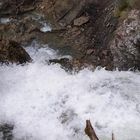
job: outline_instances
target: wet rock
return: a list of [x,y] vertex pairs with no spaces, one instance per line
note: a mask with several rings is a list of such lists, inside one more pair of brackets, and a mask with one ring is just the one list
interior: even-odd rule
[[83,16],[80,17],[74,20],[74,25],[76,26],[80,26],[88,22],[89,21],[89,17]]
[[12,130],[14,129],[14,126],[10,124],[1,124],[0,127],[0,131],[2,134],[1,138],[3,139],[1,140],[12,140],[13,138]]
[[[58,50],[62,55],[71,55],[74,59],[80,61],[80,65],[84,64],[81,61],[91,64],[95,67],[100,66],[105,67],[110,70],[117,67],[124,70],[132,67],[137,68],[139,67],[139,37],[139,24],[135,18],[131,18],[125,17],[126,19],[123,23],[122,18],[118,27],[118,18],[114,17],[114,10],[116,7],[116,1],[108,0],[86,0],[44,0],[39,2],[35,11],[35,13],[39,12],[38,16],[42,13],[45,23],[51,23],[52,30],[48,32],[41,31],[42,27],[40,18],[35,18],[38,20],[35,20],[27,14],[21,16],[21,15],[17,18],[9,22],[5,25],[1,24],[0,27],[0,36],[8,40],[13,40],[19,43],[29,42],[33,40],[37,40],[43,44],[47,44],[54,49]],[[20,0],[18,1],[21,5],[20,10],[32,5],[35,1],[33,0],[29,1],[25,0],[22,4]],[[0,11],[7,6],[2,6],[7,0],[3,2],[0,0]],[[60,61],[60,63],[69,63],[70,67],[76,63],[65,61]],[[138,16],[137,12],[132,17]],[[9,5],[7,9],[10,9]],[[113,41],[110,43],[111,39]],[[5,12],[9,12],[8,10]],[[114,35],[115,29],[116,31]]]
[[[116,6],[116,2],[111,0],[102,0],[98,1],[92,0],[85,1],[85,0],[80,1],[78,0],[74,1],[66,0],[43,0],[43,2],[38,5],[39,12],[43,13],[50,24],[51,22],[52,31],[44,33],[36,32],[36,36],[38,40],[48,45],[54,49],[59,50],[60,53],[66,55],[71,55],[74,59],[83,61],[96,67],[99,66],[105,67],[110,70],[113,67],[112,62],[112,55],[109,47],[109,43],[112,37],[113,33],[117,26],[118,19],[114,17],[114,9]],[[54,29],[57,30],[57,33],[52,32]],[[78,23],[73,24],[75,20]]]
[[47,14],[47,20],[48,18],[49,22],[55,26],[66,26],[70,24],[73,20],[83,12],[86,6],[92,3],[97,3],[97,0],[86,0],[88,1],[82,0],[55,0],[57,1],[49,0],[44,0],[42,4],[38,7],[40,7],[40,12],[41,10],[43,14],[44,12],[46,16]]
[[32,7],[32,6],[35,1],[36,0],[0,0],[0,16],[9,15],[16,15],[23,12],[28,11],[32,10],[28,8],[31,7]]
[[94,68],[96,67],[92,67],[94,66],[90,63],[81,58],[82,59],[77,59],[75,58],[71,59],[65,58],[61,58],[59,59],[53,59],[49,60],[49,64],[60,64],[62,68],[68,72],[72,72],[73,71],[77,72],[85,68],[90,68],[92,70],[96,69]]
[[62,67],[63,68],[67,71],[69,71],[73,69],[73,66],[70,60],[71,59],[65,58],[61,58],[59,59],[53,59],[49,60],[49,63],[52,64],[60,64]]
[[138,10],[131,10],[126,18],[122,23],[121,21],[115,33],[113,41],[112,41],[110,46],[113,57],[113,61],[114,67],[119,69],[122,70],[127,70],[131,68],[134,69],[140,69],[140,11]]
[[20,46],[20,44],[14,41],[8,40],[1,40],[0,43],[0,62],[3,63],[13,63],[22,64],[27,62],[31,62],[31,58],[27,52]]
[[[43,26],[44,22],[40,20],[43,20],[41,19],[35,19],[38,18],[43,18],[41,17],[36,17],[35,13],[33,14],[30,13],[30,14],[20,16],[17,18],[11,18],[9,19],[10,21],[6,23],[2,23],[2,21],[0,24],[0,36],[3,36],[1,37],[7,40],[11,40],[15,41],[19,43],[28,43],[28,42],[30,43],[33,39],[37,38],[37,33],[33,32],[32,31],[36,29],[38,29],[39,32],[40,30]],[[5,19],[6,18],[2,18],[1,17],[0,21],[2,20],[1,19]]]

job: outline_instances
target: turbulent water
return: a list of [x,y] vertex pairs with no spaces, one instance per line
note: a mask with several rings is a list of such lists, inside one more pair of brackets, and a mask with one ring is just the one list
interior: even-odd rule
[[14,140],[88,140],[88,137],[84,133],[85,123],[86,119],[90,119],[95,128],[97,134],[101,140],[111,140],[111,134],[113,131],[117,140],[140,140],[140,72],[131,72],[107,71],[103,69],[92,71],[86,69],[79,71],[81,72],[71,74],[66,72],[58,64],[48,65],[48,61],[49,59],[61,57],[55,51],[48,48],[47,47],[39,49],[34,47],[28,47],[27,50],[33,59],[33,63],[27,64],[23,66],[18,65],[2,66],[0,68],[0,123],[6,122],[14,125],[13,136],[14,134]]

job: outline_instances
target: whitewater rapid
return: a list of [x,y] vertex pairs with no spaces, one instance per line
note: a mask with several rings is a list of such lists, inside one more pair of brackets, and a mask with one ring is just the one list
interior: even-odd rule
[[14,128],[13,132],[14,136],[14,140],[86,140],[90,139],[84,134],[85,123],[86,119],[90,119],[100,140],[111,140],[111,134],[113,131],[117,140],[140,140],[140,72],[133,72],[107,71],[103,69],[92,71],[85,69],[81,70],[80,72],[71,74],[66,72],[59,64],[48,65],[47,60],[61,57],[57,52],[45,46],[45,48],[39,48],[35,46],[25,48],[33,59],[32,63],[22,66],[18,65],[0,66],[0,123],[6,122],[9,123],[14,124]]

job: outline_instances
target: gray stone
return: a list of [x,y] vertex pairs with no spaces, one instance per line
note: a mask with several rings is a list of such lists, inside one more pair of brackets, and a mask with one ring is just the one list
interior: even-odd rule
[[74,25],[76,26],[80,26],[88,22],[89,21],[89,17],[83,16],[80,17],[74,20]]

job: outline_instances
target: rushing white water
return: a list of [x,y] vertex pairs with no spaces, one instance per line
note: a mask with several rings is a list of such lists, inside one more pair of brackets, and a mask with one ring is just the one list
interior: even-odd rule
[[8,18],[0,18],[0,24],[6,24],[10,22],[12,20]]
[[93,124],[98,135],[101,140],[110,140],[112,131],[114,132],[117,140],[139,140],[140,138],[140,73],[112,71],[114,72],[104,70],[104,69],[92,71],[85,69],[77,73],[70,74],[64,71],[58,64],[52,65],[48,65],[47,62],[50,59],[59,57],[56,52],[48,48],[36,49],[31,47],[27,49],[34,61],[33,63],[22,66],[18,65],[2,66],[0,68],[0,123],[6,122],[14,124],[14,140],[88,140],[88,137],[84,134],[85,122],[86,119],[90,119]]
[[40,30],[43,32],[47,32],[52,30],[50,26],[46,23],[42,23],[43,25],[43,26]]

